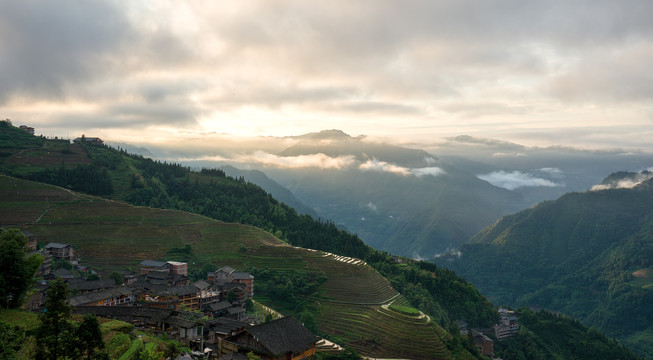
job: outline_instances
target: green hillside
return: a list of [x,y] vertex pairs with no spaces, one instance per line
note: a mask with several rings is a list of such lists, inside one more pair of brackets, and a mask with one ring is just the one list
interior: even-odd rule
[[[84,263],[108,273],[121,269],[137,270],[136,266],[141,260],[164,258],[170,249],[191,246],[198,266],[205,263],[255,271],[260,268],[272,273],[314,274],[323,275],[326,279],[306,302],[306,307],[316,310],[319,333],[333,336],[363,354],[380,357],[402,354],[410,358],[441,359],[453,358],[442,340],[446,332],[433,321],[418,320],[395,313],[380,311],[381,306],[402,298],[383,276],[362,261],[317,251],[294,247],[280,241],[269,233],[250,226],[222,222],[182,211],[136,207],[122,203],[79,194],[51,186],[0,175],[0,218],[3,226],[17,226],[34,234],[40,242],[60,241],[73,245]],[[342,334],[339,330],[350,317],[351,310],[361,314],[383,314],[382,320],[360,324],[355,331]],[[397,339],[397,329],[402,333],[420,334],[408,343]],[[264,294],[254,299],[272,306]],[[377,324],[388,321],[392,325],[381,329]],[[374,347],[367,346],[371,342],[382,344]],[[18,210],[20,215],[11,214]]]
[[[197,172],[176,164],[161,163],[104,146],[70,144],[66,141],[23,136],[19,130],[0,121],[0,171],[15,177],[0,176],[0,227],[12,226],[31,231],[42,242],[55,241],[73,244],[86,262],[108,273],[120,268],[133,267],[144,258],[188,261],[190,274],[201,275],[219,265],[229,265],[252,272],[256,277],[256,300],[288,314],[294,314],[319,334],[375,357],[471,359],[479,357],[469,343],[457,335],[457,329],[450,333],[442,329],[456,329],[454,320],[461,319],[476,327],[487,327],[496,321],[497,313],[475,287],[452,271],[427,262],[395,257],[368,247],[356,236],[339,229],[330,221],[315,220],[279,202],[256,185],[226,176],[221,170],[207,169]],[[60,186],[55,187],[18,179],[14,176]]]
[[496,304],[535,306],[562,312],[579,319],[584,323],[606,332],[610,336],[619,338],[642,355],[653,354],[653,289],[650,270],[653,266],[653,184],[650,179],[631,189],[615,189],[568,194],[555,201],[546,202],[503,219],[480,233],[460,249],[462,256],[451,258],[451,267],[474,284]]
[[[68,144],[71,150],[45,151],[56,146],[65,147],[61,140],[42,139],[37,143],[30,143],[23,139],[23,131],[0,122],[0,141],[4,139],[13,146],[4,148],[5,157],[0,158],[0,171],[11,175],[56,185],[73,190],[129,202],[133,205],[183,210],[203,215],[218,220],[255,226],[295,246],[326,251],[341,255],[363,259],[389,279],[394,287],[404,294],[412,305],[432,315],[444,326],[456,319],[465,319],[468,323],[488,326],[496,316],[490,303],[471,285],[451,272],[426,263],[398,264],[394,257],[377,251],[366,245],[356,236],[339,229],[330,221],[316,220],[307,215],[300,215],[293,209],[275,199],[259,187],[240,178],[236,179],[226,176],[222,170],[205,169],[197,173],[177,164],[162,163],[104,146],[89,144],[78,145]],[[20,159],[26,147],[32,152],[45,152],[37,167]],[[79,160],[77,145],[87,163],[70,165],[73,159]],[[428,279],[428,286],[422,286],[423,279]],[[460,298],[468,299],[460,306]]]

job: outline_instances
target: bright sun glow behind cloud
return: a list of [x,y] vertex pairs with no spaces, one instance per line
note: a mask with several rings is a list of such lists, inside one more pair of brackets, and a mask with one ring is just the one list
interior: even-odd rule
[[653,110],[653,76],[649,70],[653,59],[653,26],[648,14],[653,13],[653,2],[639,1],[629,4],[604,0],[593,1],[591,8],[582,2],[566,2],[502,0],[476,3],[405,1],[355,1],[309,2],[292,0],[232,2],[178,1],[148,1],[126,2],[103,0],[88,2],[40,0],[0,3],[0,50],[4,54],[0,69],[2,115],[18,124],[30,124],[41,134],[74,137],[83,133],[112,140],[137,139],[168,142],[169,131],[229,133],[240,136],[286,136],[327,129],[341,129],[351,134],[427,142],[460,134],[508,140],[526,144],[556,144],[599,147],[638,147],[651,149]]

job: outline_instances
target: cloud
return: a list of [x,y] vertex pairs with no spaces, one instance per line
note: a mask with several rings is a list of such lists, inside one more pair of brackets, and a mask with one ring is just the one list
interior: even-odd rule
[[527,154],[522,152],[497,152],[492,154],[492,157],[497,158],[516,157],[522,157],[527,156]]
[[478,178],[486,181],[495,186],[510,190],[514,190],[523,187],[559,187],[564,185],[545,179],[536,177],[530,174],[517,171],[510,172],[500,171],[495,171],[490,173],[481,175],[477,175]]
[[653,167],[647,171],[613,182],[606,184],[601,184],[595,185],[591,187],[590,191],[596,191],[612,189],[630,189],[635,187],[643,182],[653,178]]
[[405,176],[411,174],[410,169],[392,164],[383,161],[379,161],[375,159],[371,159],[359,165],[359,169],[363,171],[387,172]]
[[371,159],[361,164],[357,167],[362,171],[367,171],[386,172],[404,176],[408,176],[412,175],[417,177],[430,176],[434,177],[445,174],[447,172],[438,167],[410,168],[400,166],[375,159]]
[[261,151],[257,151],[252,154],[237,154],[229,156],[225,155],[204,156],[191,158],[178,159],[178,161],[210,161],[234,163],[256,164],[265,166],[281,168],[293,168],[291,169],[306,168],[339,169],[351,166],[355,161],[354,156],[346,156],[330,157],[322,153],[308,155],[292,156],[280,156]]
[[[451,1],[352,1],[307,2],[298,0],[207,2],[202,0],[141,2],[100,0],[91,2],[32,0],[0,2],[0,99],[5,117],[33,125],[47,134],[61,134],[87,125],[96,127],[98,136],[119,134],[118,128],[136,135],[165,125],[201,132],[212,131],[236,133],[240,135],[290,135],[330,128],[340,128],[348,132],[432,140],[435,133],[443,137],[465,133],[500,138],[524,139],[522,133],[543,141],[575,144],[579,136],[595,143],[606,139],[590,137],[595,133],[617,141],[650,146],[638,130],[650,128],[653,81],[649,64],[653,62],[653,1],[631,0],[628,5],[608,0],[554,2],[542,0]],[[75,117],[75,122],[58,121]]]
[[438,167],[427,167],[425,168],[418,168],[410,169],[411,173],[418,177],[427,176],[431,176],[435,177],[441,175],[446,174],[446,172],[442,169]]
[[370,209],[375,212],[378,211],[377,205],[372,202],[369,202],[369,203],[365,205]]

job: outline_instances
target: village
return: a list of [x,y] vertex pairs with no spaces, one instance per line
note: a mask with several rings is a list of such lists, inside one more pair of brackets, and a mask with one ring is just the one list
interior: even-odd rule
[[[205,359],[246,359],[246,354],[252,353],[262,359],[304,359],[315,355],[316,351],[337,352],[342,348],[314,335],[293,317],[282,317],[271,310],[265,314],[248,314],[254,294],[254,276],[227,266],[206,274],[206,278],[191,283],[188,274],[188,263],[175,261],[143,260],[138,265],[138,272],[125,272],[121,274],[119,284],[114,278],[102,279],[96,276],[79,277],[79,273],[95,273],[92,269],[80,264],[71,245],[52,242],[37,251],[35,238],[26,231],[32,251],[40,253],[45,258],[37,275],[43,279],[37,286],[39,291],[33,294],[26,305],[29,309],[37,311],[43,307],[49,280],[59,278],[67,282],[71,295],[69,301],[75,313],[119,320],[132,324],[137,329],[177,340],[193,351],[188,356]],[[494,357],[494,339],[499,340],[515,336],[519,331],[519,321],[517,312],[499,308],[499,323],[489,328],[469,328],[466,322],[458,320],[459,332],[468,337],[483,356]],[[61,267],[53,270],[53,263],[62,262],[71,264],[71,270]]]
[[[311,358],[317,351],[338,352],[339,347],[314,335],[293,317],[282,317],[271,310],[265,314],[251,314],[252,300],[254,293],[254,275],[225,266],[207,274],[206,278],[190,283],[187,263],[174,261],[143,260],[138,265],[138,273],[125,272],[122,276],[123,283],[117,284],[114,278],[100,279],[96,276],[87,276],[90,280],[77,275],[85,272],[94,273],[92,269],[80,264],[71,245],[51,242],[38,251],[34,237],[27,232],[31,251],[40,253],[45,258],[37,275],[42,280],[37,285],[37,289],[25,306],[32,311],[42,311],[49,281],[59,278],[67,282],[70,293],[69,302],[76,314],[89,314],[105,318],[120,320],[134,325],[135,329],[177,340],[193,352],[178,359],[246,359],[247,354],[253,354],[261,359],[298,359]],[[53,263],[64,262],[72,266],[71,270],[60,267],[53,270]]]

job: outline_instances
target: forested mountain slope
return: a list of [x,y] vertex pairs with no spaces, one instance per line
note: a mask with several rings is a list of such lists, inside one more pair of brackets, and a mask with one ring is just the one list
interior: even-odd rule
[[[267,303],[300,313],[316,311],[317,328],[338,337],[365,353],[375,354],[379,343],[387,347],[380,355],[408,357],[470,358],[469,346],[458,337],[445,334],[434,323],[451,330],[457,329],[453,320],[462,319],[474,326],[490,326],[497,317],[492,305],[469,283],[451,271],[430,263],[395,257],[368,247],[357,237],[339,229],[330,222],[317,221],[277,201],[258,187],[241,179],[228,178],[222,171],[209,169],[197,172],[176,164],[164,164],[103,146],[70,144],[68,141],[16,136],[18,129],[4,126],[0,121],[0,171],[118,200],[123,199],[145,207],[129,207],[121,202],[103,201],[67,191],[43,190],[42,185],[30,182],[8,184],[1,187],[0,226],[13,225],[26,226],[50,240],[56,239],[84,247],[90,257],[107,266],[115,261],[112,253],[131,246],[130,256],[169,257],[191,245],[191,272],[203,272],[203,265],[224,263],[261,269],[271,268],[272,272],[257,272],[258,291]],[[427,313],[434,322],[426,323],[419,318],[406,320],[423,328],[415,332],[406,330],[400,322],[387,322],[394,315],[387,309],[372,309],[387,300],[384,289],[397,289],[407,299],[399,305],[411,305]],[[343,270],[340,261],[332,262],[315,252],[283,245],[280,240],[296,245],[363,259],[371,266],[347,267],[358,275]],[[366,318],[363,327],[378,333],[394,334],[393,340],[387,342],[370,332],[360,332],[361,320],[344,314],[353,312]],[[312,296],[301,295],[303,291],[316,291],[314,285],[321,283],[324,293],[311,293],[325,298],[316,306],[311,305]],[[425,332],[437,332],[447,347],[424,338]],[[200,217],[185,212],[156,210],[150,207],[187,210],[208,216]],[[231,223],[213,222],[207,217],[257,226],[263,230]],[[412,356],[400,349],[403,344],[420,353]],[[277,296],[301,285],[295,296]],[[363,280],[366,271],[382,281]],[[332,321],[339,317],[351,319],[350,325]],[[361,285],[357,290],[345,290],[345,283]],[[324,283],[315,272],[329,272]],[[606,346],[601,339],[586,346]],[[375,296],[361,298],[361,290]],[[422,348],[415,341],[431,341]],[[138,259],[128,257],[126,265]],[[554,340],[554,346],[565,346]],[[86,181],[75,181],[82,176]]]
[[296,143],[278,154],[280,158],[291,159],[323,155],[333,159],[340,159],[348,164],[337,168],[288,168],[267,166],[264,170],[267,175],[289,189],[297,198],[314,209],[320,216],[330,219],[352,232],[356,233],[368,244],[377,249],[412,258],[426,258],[458,246],[486,226],[491,224],[501,216],[521,209],[526,205],[521,195],[492,185],[473,174],[459,169],[422,150],[368,141],[360,137],[352,137],[340,131],[330,130],[295,137]]
[[[644,180],[650,176],[623,173],[610,176],[598,190],[566,194],[557,200],[542,203],[534,207],[506,217],[481,232],[460,248],[460,253],[448,259],[451,268],[472,282],[496,304],[537,306],[571,315],[611,336],[621,338],[642,354],[653,353],[653,221],[653,180]],[[616,180],[639,179],[639,185],[629,188],[615,188]],[[629,181],[631,186],[638,182]]]

